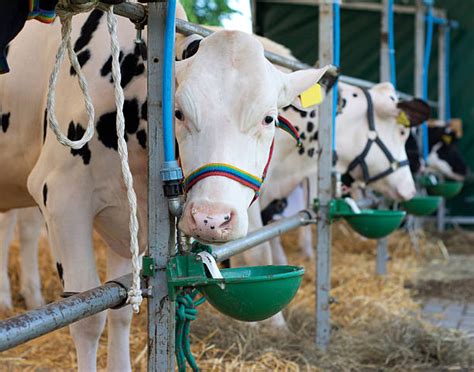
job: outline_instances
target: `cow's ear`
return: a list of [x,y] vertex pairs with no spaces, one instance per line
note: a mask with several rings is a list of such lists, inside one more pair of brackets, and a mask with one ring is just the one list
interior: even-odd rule
[[319,82],[330,66],[329,65],[319,69],[310,69],[297,71],[287,74],[282,72],[283,80],[283,85],[279,94],[278,103],[278,107],[281,108],[287,106],[293,102],[300,94]]
[[423,100],[416,98],[409,101],[402,101],[397,104],[397,107],[404,112],[409,122],[409,126],[416,126],[421,124],[429,119],[430,115],[430,108],[428,104]]

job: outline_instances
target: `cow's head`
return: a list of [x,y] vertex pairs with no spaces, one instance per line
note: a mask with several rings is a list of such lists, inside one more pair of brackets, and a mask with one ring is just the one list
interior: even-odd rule
[[458,139],[454,131],[443,125],[444,126],[430,127],[429,130],[429,147],[430,151],[427,160],[427,165],[429,169],[446,177],[454,180],[463,181],[467,175],[468,169],[465,161],[457,146]]
[[[373,102],[374,122],[377,135],[369,132],[368,117],[368,101],[361,88],[340,83],[341,107],[340,117],[338,117],[338,129],[348,135],[337,135],[337,141],[338,157],[342,173],[356,157],[363,153],[369,139],[379,138],[392,157],[399,162],[406,162],[407,156],[405,145],[410,133],[410,126],[417,125],[428,119],[429,111],[427,104],[420,100],[415,100],[408,102],[399,102],[393,85],[389,83],[382,83],[374,86],[368,92]],[[370,186],[393,200],[407,200],[412,198],[416,192],[413,178],[408,166],[397,167],[390,163],[389,158],[378,144],[373,143],[365,157],[365,161],[370,177],[385,175],[372,182]],[[362,166],[357,166],[351,174],[356,180],[364,181]],[[400,118],[404,119],[402,125]]]
[[[185,177],[207,164],[218,163],[225,164],[260,178],[269,159],[270,148],[274,137],[278,109],[288,105],[302,92],[320,80],[326,69],[313,69],[291,73],[284,73],[278,70],[265,58],[262,45],[250,35],[235,31],[219,31],[200,42],[199,49],[192,57],[176,63],[176,136],[179,146],[181,163]],[[225,176],[209,174],[188,190],[182,217],[179,226],[185,233],[205,242],[218,243],[246,236],[248,225],[247,210],[255,195],[255,191],[240,182]]]

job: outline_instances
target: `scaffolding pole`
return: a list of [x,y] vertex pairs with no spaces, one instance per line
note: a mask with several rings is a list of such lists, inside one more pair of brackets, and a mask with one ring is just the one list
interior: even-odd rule
[[174,361],[175,303],[169,300],[167,287],[166,266],[170,257],[170,253],[174,246],[174,220],[169,216],[167,199],[164,194],[160,171],[164,161],[163,130],[162,111],[163,103],[162,86],[163,82],[164,42],[165,25],[167,2],[148,2],[148,26],[147,30],[148,60],[148,141],[148,240],[149,254],[154,260],[157,269],[154,277],[148,279],[148,372],[165,371],[174,371]]
[[[331,225],[329,213],[329,204],[332,198],[332,168],[333,160],[332,145],[333,95],[332,90],[326,98],[320,108],[319,138],[321,145],[318,170],[318,189],[320,205],[317,228],[318,232],[317,238],[316,287],[316,344],[319,349],[326,350],[328,346],[330,337],[330,279],[331,257]],[[333,63],[334,55],[334,39],[333,30],[334,22],[332,1],[328,1],[319,7],[319,60],[322,65]]]

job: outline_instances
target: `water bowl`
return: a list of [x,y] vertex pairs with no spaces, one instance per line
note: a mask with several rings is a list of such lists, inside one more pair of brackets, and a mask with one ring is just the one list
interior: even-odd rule
[[425,187],[429,195],[437,196],[441,196],[448,199],[453,197],[460,193],[463,187],[463,182],[455,181],[444,181],[439,183]]
[[350,212],[341,212],[337,215],[344,218],[354,230],[364,237],[372,239],[380,239],[390,234],[398,228],[406,214],[404,211],[380,210],[361,210],[360,213]]
[[423,216],[430,215],[435,212],[438,208],[442,200],[441,196],[416,196],[408,201],[400,203],[401,207],[408,213],[412,215],[419,216]]
[[276,314],[289,304],[295,295],[301,283],[304,272],[303,267],[287,266],[256,266],[225,269],[221,270],[224,279],[214,279],[199,287],[199,290],[211,305],[224,314],[238,320],[245,321],[260,321],[268,318]]

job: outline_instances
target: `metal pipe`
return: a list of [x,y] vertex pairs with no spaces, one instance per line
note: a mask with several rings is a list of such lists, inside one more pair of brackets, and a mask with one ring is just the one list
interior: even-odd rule
[[0,351],[4,351],[51,332],[66,326],[79,320],[96,314],[110,308],[118,307],[124,304],[127,298],[128,288],[130,288],[131,278],[131,273],[113,281],[108,282],[101,286],[52,303],[42,307],[8,319],[0,322]]
[[227,259],[235,255],[243,252],[255,246],[295,228],[316,222],[316,214],[311,210],[304,210],[293,216],[282,219],[272,223],[256,231],[250,233],[244,238],[233,241],[220,246],[213,246],[213,257],[219,262]]
[[174,218],[170,218],[168,211],[168,201],[164,194],[161,172],[164,161],[162,108],[163,110],[163,96],[162,91],[164,60],[164,39],[167,8],[167,2],[149,2],[148,7],[148,19],[147,36],[148,58],[147,76],[148,88],[148,240],[149,254],[155,262],[157,269],[154,277],[148,278],[148,290],[150,294],[147,313],[148,321],[148,371],[174,371],[175,304],[170,299],[168,295],[166,272],[166,266],[170,257],[170,253],[174,248]]
[[[126,2],[120,4],[114,5],[114,13],[121,16],[128,18],[134,22],[142,22],[146,21],[147,14],[147,10],[145,6],[141,4]],[[82,5],[86,4],[90,2],[90,0],[70,0],[72,5]],[[96,7],[102,10],[105,11],[111,6],[105,3],[99,3]]]

